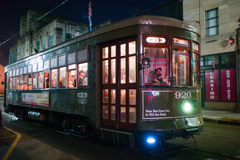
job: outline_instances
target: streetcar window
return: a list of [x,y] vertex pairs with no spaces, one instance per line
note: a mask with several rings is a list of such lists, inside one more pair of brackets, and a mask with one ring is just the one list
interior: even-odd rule
[[126,122],[126,107],[121,107],[121,119],[120,117],[121,121],[122,122]]
[[38,88],[43,88],[43,79],[44,81],[43,77],[44,79],[43,75],[44,77],[43,72],[39,72],[38,75]]
[[121,84],[125,84],[126,82],[126,58],[121,58],[121,68],[120,66],[121,70]]
[[102,92],[102,99],[103,97],[102,102],[104,103],[108,103],[108,92],[109,94],[108,89],[104,89]]
[[189,54],[187,50],[175,50],[173,53],[173,75],[175,79],[175,85],[180,86],[189,86]]
[[200,74],[199,76],[200,72],[199,55],[194,53],[192,55],[193,66],[192,64],[192,72],[193,86],[199,86],[200,84]]
[[44,88],[49,88],[50,87],[49,84],[49,80],[50,82],[49,77],[49,72],[44,72]]
[[[61,56],[60,58],[59,56],[59,66],[64,65],[65,65],[65,56]],[[52,60],[51,58],[51,68],[56,67],[57,67],[57,58],[53,58]],[[62,57],[64,58],[61,58]]]
[[103,105],[102,108],[102,118],[104,119],[108,119],[108,105]]
[[167,82],[169,77],[168,76],[168,62],[169,52],[167,48],[155,48],[145,47],[143,52],[147,54],[143,55],[147,57],[151,60],[150,61],[151,66],[149,68],[145,68],[144,71],[144,83],[153,83],[158,82],[159,84],[159,81],[155,81],[157,75],[155,73],[155,69],[160,68],[161,68],[161,75],[160,79],[162,79],[160,83],[166,84],[163,82]]
[[132,64],[130,65],[129,66],[129,83],[136,83],[136,56],[132,56],[130,57],[129,58],[129,64]]
[[76,70],[70,70],[72,71],[68,71],[68,88],[75,88],[76,86]]
[[28,90],[31,90],[32,88],[32,74],[28,74]]
[[12,81],[12,89],[15,89],[16,85],[15,76]]
[[27,75],[24,75],[23,78],[23,89],[26,90],[27,90]]
[[58,82],[57,77],[57,69],[52,69],[51,72],[51,87],[57,87],[57,83],[58,85],[57,80]]
[[68,56],[67,61],[68,59],[68,64],[70,64],[75,63],[76,59],[76,55],[74,51],[73,53],[69,53]]
[[19,84],[20,86],[19,82],[20,83],[19,81],[19,77],[16,77],[16,89],[19,90],[19,86],[20,88]]
[[121,105],[126,105],[126,89],[121,89],[121,102],[120,100]]
[[33,87],[33,88],[37,88],[37,73],[33,73],[32,75]]
[[121,44],[120,49],[120,55],[122,56],[126,56],[126,44]]
[[9,81],[9,89],[12,90],[12,78],[10,78]]
[[[59,66],[62,66],[66,64],[66,55],[63,55],[59,57]],[[57,58],[56,61],[57,62]],[[57,65],[57,63],[55,64]]]
[[116,83],[116,59],[111,59],[111,83],[114,84]]
[[132,123],[136,123],[136,108],[134,107],[129,107],[129,122]]
[[116,120],[116,106],[111,106],[111,120]]
[[66,87],[66,67],[63,67],[59,69],[59,87]]
[[102,82],[103,84],[107,84],[108,82],[108,60],[106,60],[102,62],[102,75],[103,73],[102,78]]
[[116,57],[116,45],[112,46],[111,47],[111,57]]
[[23,76],[21,74],[20,79],[20,90],[23,90]]
[[129,89],[129,105],[136,105],[136,89]]
[[78,86],[87,86],[88,84],[88,63],[81,63],[83,64],[79,64],[78,67],[79,71],[78,76]]
[[134,42],[129,42],[129,55],[136,54],[136,41],[132,41]]
[[44,62],[44,69],[48,69],[49,67],[50,62],[51,61],[47,60],[45,61]]
[[111,92],[111,102],[112,104],[116,104],[116,89],[112,89]]
[[102,58],[108,58],[108,47],[106,47],[102,49]]

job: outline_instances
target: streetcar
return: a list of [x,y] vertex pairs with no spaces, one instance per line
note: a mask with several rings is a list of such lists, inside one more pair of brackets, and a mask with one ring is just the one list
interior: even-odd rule
[[136,143],[147,144],[154,144],[164,140],[182,137],[186,139],[200,133],[203,129],[203,123],[201,105],[200,68],[200,36],[197,29],[182,21],[165,17],[149,15],[145,15],[127,19],[109,24],[43,51],[20,60],[5,67],[6,80],[5,110],[25,119],[33,119],[47,122],[59,127],[66,132],[89,137],[96,137],[106,140],[110,140],[116,143],[128,143],[132,145]]

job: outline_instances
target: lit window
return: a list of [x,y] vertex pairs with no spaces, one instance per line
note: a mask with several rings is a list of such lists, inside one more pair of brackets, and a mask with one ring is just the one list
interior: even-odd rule
[[88,84],[88,63],[81,63],[83,64],[79,64],[78,67],[79,71],[78,76],[78,87],[81,86],[87,86]]
[[59,87],[66,87],[66,67],[63,67],[59,69]]
[[24,90],[27,90],[28,86],[27,88],[27,75],[24,75],[23,78],[23,82],[24,80],[23,85]]
[[38,88],[43,88],[43,83],[44,79],[43,76],[44,76],[43,72],[39,72],[38,75]]
[[70,70],[72,71],[68,71],[68,88],[75,88],[76,86],[76,70]]
[[52,69],[51,72],[51,87],[57,87],[58,82],[57,81],[57,69]]
[[167,84],[164,82],[167,82],[169,77],[168,76],[168,55],[169,53],[167,48],[155,48],[145,47],[144,50],[144,56],[149,58],[150,60],[150,68],[145,68],[143,72],[144,72],[144,83]]
[[23,90],[23,76],[20,76],[20,90]]
[[49,88],[49,72],[45,72],[44,75],[44,88]]
[[28,90],[31,90],[32,88],[32,74],[28,74]]
[[20,84],[19,85],[20,81],[19,83],[19,77],[16,77],[16,89],[19,90]]
[[37,86],[37,73],[33,73],[32,75],[32,79],[33,83],[32,81],[33,85],[33,89],[34,87],[36,90]]

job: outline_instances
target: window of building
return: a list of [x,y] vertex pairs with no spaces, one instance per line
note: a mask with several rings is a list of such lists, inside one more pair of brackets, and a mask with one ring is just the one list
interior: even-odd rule
[[217,9],[213,9],[208,11],[207,10],[205,15],[206,17],[206,36],[211,36],[218,35],[219,33],[219,29],[218,14],[218,8],[215,8]]
[[40,51],[40,41],[37,41],[36,44],[36,50],[39,51]]
[[72,39],[72,34],[70,33],[65,33],[65,39],[66,41]]
[[48,47],[52,47],[54,44],[54,34],[50,34],[49,37],[49,42]]
[[42,49],[46,49],[46,37],[43,37],[41,41],[42,41],[42,46],[41,44]]

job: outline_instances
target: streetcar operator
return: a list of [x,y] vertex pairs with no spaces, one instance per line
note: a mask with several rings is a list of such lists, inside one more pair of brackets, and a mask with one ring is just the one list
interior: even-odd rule
[[156,77],[152,80],[152,83],[162,83],[166,81],[164,79],[163,81],[162,74],[162,68],[157,68],[156,70],[155,68],[155,73]]

